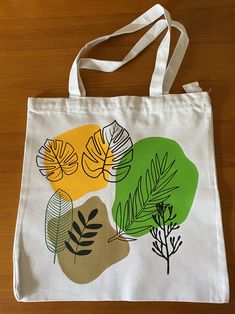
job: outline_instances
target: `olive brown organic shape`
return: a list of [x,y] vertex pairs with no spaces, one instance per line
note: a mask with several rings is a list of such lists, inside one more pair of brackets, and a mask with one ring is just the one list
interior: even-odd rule
[[[110,224],[106,207],[99,197],[94,196],[89,199],[82,205],[73,209],[73,219],[74,221],[72,231],[68,230],[70,235],[70,241],[67,240],[66,249],[57,254],[59,264],[65,275],[73,282],[81,284],[89,283],[97,278],[109,267],[125,258],[129,253],[130,248],[128,241],[114,241],[110,244],[108,240],[115,231]],[[75,258],[74,253],[78,253]]]

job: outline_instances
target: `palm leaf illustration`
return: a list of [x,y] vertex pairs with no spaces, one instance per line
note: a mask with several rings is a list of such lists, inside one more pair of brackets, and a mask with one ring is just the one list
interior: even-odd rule
[[[129,165],[133,158],[133,151],[132,147],[133,145],[131,139],[127,130],[118,124],[117,121],[113,121],[112,123],[104,127],[102,131],[100,130],[95,133],[88,141],[86,145],[86,152],[83,153],[82,160],[82,166],[85,173],[92,178],[96,178],[102,175],[105,180],[111,182],[118,182],[124,179],[130,170],[131,166]],[[117,168],[123,170],[118,172],[118,176],[116,173]]]
[[71,199],[69,195],[65,191],[58,189],[52,196],[49,201],[47,205],[45,219],[45,239],[48,250],[54,253],[54,262],[55,264],[56,254],[64,250],[65,248],[65,241],[69,240],[68,230],[71,230],[72,226],[73,218],[73,204]]
[[62,179],[64,175],[71,175],[77,170],[78,166],[78,157],[73,147],[70,143],[59,140],[53,140],[47,139],[44,144],[39,150],[36,158],[36,162],[38,167],[41,174],[46,177],[50,181],[54,181],[52,182],[58,181]]
[[108,240],[110,242],[117,239],[125,241],[126,240],[131,241],[136,240],[125,235],[128,235],[134,237],[140,236],[142,232],[147,232],[152,228],[153,224],[152,216],[156,209],[156,203],[164,202],[171,196],[171,192],[178,188],[178,186],[169,186],[171,181],[177,173],[177,170],[171,171],[175,163],[175,160],[168,164],[168,153],[166,153],[161,162],[157,153],[150,162],[150,166],[146,171],[145,176],[140,176],[138,183],[133,195],[130,194],[124,205],[120,202],[116,210],[114,219],[116,223],[116,234]]

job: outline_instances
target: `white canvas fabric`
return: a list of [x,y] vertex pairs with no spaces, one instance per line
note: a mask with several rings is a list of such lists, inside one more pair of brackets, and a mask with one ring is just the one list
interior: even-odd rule
[[[133,22],[114,33],[94,40],[84,46],[73,63],[69,80],[69,98],[28,98],[27,128],[21,190],[14,245],[14,293],[17,300],[27,302],[42,301],[109,300],[150,301],[174,301],[224,303],[229,301],[229,289],[219,195],[217,186],[213,140],[212,109],[208,93],[202,91],[197,82],[184,86],[186,93],[177,95],[169,93],[188,45],[186,29],[178,22],[171,20],[170,14],[161,5],[155,5]],[[148,97],[127,96],[109,97],[87,97],[79,72],[83,68],[112,72],[134,58],[159,36],[166,29],[158,50]],[[151,27],[121,61],[110,61],[84,58],[82,54],[95,45],[112,37],[137,31],[152,23]],[[180,31],[179,41],[169,61],[169,52],[172,26]]]

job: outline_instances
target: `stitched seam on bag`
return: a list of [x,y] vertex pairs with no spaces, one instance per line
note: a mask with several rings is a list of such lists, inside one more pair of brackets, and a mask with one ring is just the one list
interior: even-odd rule
[[[61,105],[61,108],[49,108],[45,105],[39,107],[39,105],[35,108],[30,108],[31,113],[32,112],[58,112],[70,114],[71,113],[104,113],[104,111],[109,112],[126,112],[126,110],[129,110],[136,113],[136,112],[143,113],[157,113],[160,111],[174,112],[178,110],[179,109],[187,109],[192,110],[195,106],[200,104],[196,103],[178,104],[172,104],[170,105],[166,104],[162,105],[162,104],[154,106],[153,104],[151,107],[144,106],[146,107],[140,106],[119,107],[111,106],[105,106],[97,108],[94,108],[94,105],[86,107],[75,106],[73,107],[67,108],[63,108],[63,105]],[[99,106],[98,103],[97,106]]]
[[[218,280],[220,279],[219,272],[219,257],[218,259],[219,253],[219,243],[218,228],[217,209],[217,205],[216,203],[215,216],[215,222],[216,224],[215,229],[217,244],[216,243],[217,247],[216,253],[217,255],[217,262],[216,260],[217,265],[216,270],[217,268],[217,282],[219,282]],[[209,153],[209,139],[211,142],[211,133],[210,136],[210,140],[208,134],[208,130],[206,121],[208,121],[208,111],[207,114],[204,118],[204,129],[207,130],[206,135],[206,146],[207,156],[207,160],[211,162],[210,156]],[[211,166],[207,167],[207,173],[208,179],[210,186],[209,191],[211,205],[212,204],[214,203],[214,201],[212,193],[212,188],[213,184],[211,176]],[[214,291],[214,284],[213,287],[213,295],[211,298],[211,293],[212,289],[210,284],[209,297],[209,299],[212,300],[217,300],[217,291],[218,290]],[[212,117],[210,114],[210,125],[209,123],[210,132],[212,131],[211,128],[212,127],[211,122]],[[216,292],[216,293],[214,296],[214,292]]]
[[[204,117],[204,130],[206,130],[206,150],[207,158],[208,162],[210,160],[209,156],[208,139],[208,131],[207,124],[206,122],[208,118],[206,114]],[[208,291],[209,295],[208,297],[210,301],[213,300],[213,297],[211,297],[212,292],[211,294],[212,289],[210,279],[209,282],[209,287]],[[206,167],[207,173],[208,181],[211,187],[211,183],[209,170],[208,168],[210,167]],[[209,188],[210,201],[211,200],[212,202],[211,192],[211,188]],[[216,237],[217,239],[217,234]],[[209,280],[209,277],[208,278]]]
[[[28,198],[29,193],[28,193],[30,186],[31,178],[31,174],[30,167],[27,163],[27,159],[32,160],[33,153],[32,149],[34,141],[34,130],[33,123],[28,123],[30,120],[29,115],[29,111],[27,112],[26,135],[26,139],[24,147],[24,153],[26,157],[23,160],[23,167],[26,163],[27,171],[24,169],[22,176],[22,188],[20,192],[20,198],[22,194],[27,195],[24,199],[22,205],[22,201],[20,199],[20,207],[17,209],[21,211],[20,217],[17,216],[16,224],[17,223],[16,237],[14,245],[14,252],[13,256],[14,266],[14,290],[15,296],[18,301],[22,299],[21,295],[20,284],[20,272],[19,267],[21,247],[22,243],[21,244],[22,238],[22,229],[25,212],[28,202],[29,196]],[[31,137],[28,137],[29,124],[30,124],[31,128]],[[15,251],[18,246],[18,255],[19,256],[15,257]],[[24,182],[27,176],[28,179],[26,188]]]
[[[214,198],[213,199],[215,199],[216,216],[216,230],[217,240],[218,268],[218,272],[217,270],[218,278],[218,282],[222,282],[223,290],[224,295],[222,297],[225,298],[225,292],[227,292],[227,286],[226,282],[224,278],[223,271],[227,272],[225,268],[224,270],[224,263],[223,259],[226,258],[223,227],[222,218],[221,208],[220,197],[218,189],[218,185],[216,172],[217,172],[215,156],[214,137],[213,116],[212,114],[211,121],[210,136],[212,143],[212,148],[211,146],[213,156],[212,157],[212,170],[214,170],[214,172],[213,179],[211,176],[211,181],[215,183],[215,187],[216,189],[217,190],[213,189]],[[225,301],[225,299],[221,300],[221,296],[220,294],[219,296],[217,291],[215,292],[217,292],[216,296],[219,302]],[[221,234],[222,238],[218,236]]]

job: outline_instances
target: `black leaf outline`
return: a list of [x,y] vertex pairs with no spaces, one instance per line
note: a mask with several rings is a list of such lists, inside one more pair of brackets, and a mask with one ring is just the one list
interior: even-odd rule
[[59,188],[51,197],[48,202],[45,215],[45,240],[48,250],[54,253],[54,259],[53,263],[55,263],[57,253],[62,252],[65,248],[64,242],[69,239],[69,237],[66,231],[67,229],[70,234],[70,232],[73,219],[73,203],[71,198],[68,193]]
[[58,181],[62,179],[64,175],[72,175],[77,170],[78,166],[78,157],[73,146],[69,143],[61,140],[55,140],[47,139],[44,144],[38,151],[38,155],[36,157],[36,163],[38,167],[41,174],[46,177],[47,180],[54,182]]
[[[167,276],[170,271],[170,257],[177,252],[179,248],[182,244],[181,236],[175,237],[170,236],[171,232],[180,228],[180,226],[175,222],[173,222],[177,215],[173,213],[173,206],[169,204],[164,204],[163,202],[156,205],[156,212],[153,216],[153,218],[157,226],[157,227],[150,230],[151,235],[157,240],[153,242],[152,251],[159,256],[165,259],[167,263]],[[169,241],[172,248],[170,252],[169,245]]]
[[[69,230],[68,232],[69,238],[70,236],[70,241],[65,241],[65,245],[68,250],[73,254],[74,254],[74,265],[76,262],[76,257],[79,256],[84,256],[89,255],[92,251],[92,249],[84,249],[84,247],[88,247],[94,243],[94,240],[85,240],[95,237],[97,234],[97,232],[86,232],[85,233],[86,229],[91,230],[91,229],[96,230],[100,229],[103,225],[98,223],[90,223],[90,221],[94,219],[98,213],[98,209],[96,208],[89,213],[87,221],[81,211],[78,210],[78,217],[82,226],[82,230],[79,226],[75,220],[72,225],[73,229],[73,232]],[[78,237],[73,233],[75,232],[77,233],[79,237]],[[74,243],[75,247],[72,246],[72,243]],[[80,250],[79,247],[83,247]]]
[[[178,170],[171,172],[176,160],[174,160],[168,164],[168,153],[165,154],[161,162],[157,153],[156,154],[150,163],[150,167],[146,169],[145,177],[140,176],[137,186],[133,195],[130,193],[128,198],[123,207],[120,201],[117,208],[115,220],[116,224],[116,234],[107,241],[111,242],[117,239],[124,241],[133,241],[137,240],[124,234],[127,233],[134,237],[145,230],[150,230],[154,224],[151,220],[153,214],[156,210],[156,203],[166,201],[171,196],[171,192],[180,187],[179,186],[167,187],[176,174]],[[135,222],[139,223],[146,222],[144,226],[133,228],[132,226]]]
[[94,133],[94,135],[90,137],[86,145],[86,152],[83,153],[82,158],[82,166],[83,170],[89,177],[93,178],[97,178],[102,174],[104,179],[109,182],[113,183],[122,181],[128,174],[131,168],[130,164],[133,159],[133,144],[129,134],[127,130],[120,125],[115,119],[113,122],[103,128],[102,131],[100,130]]

